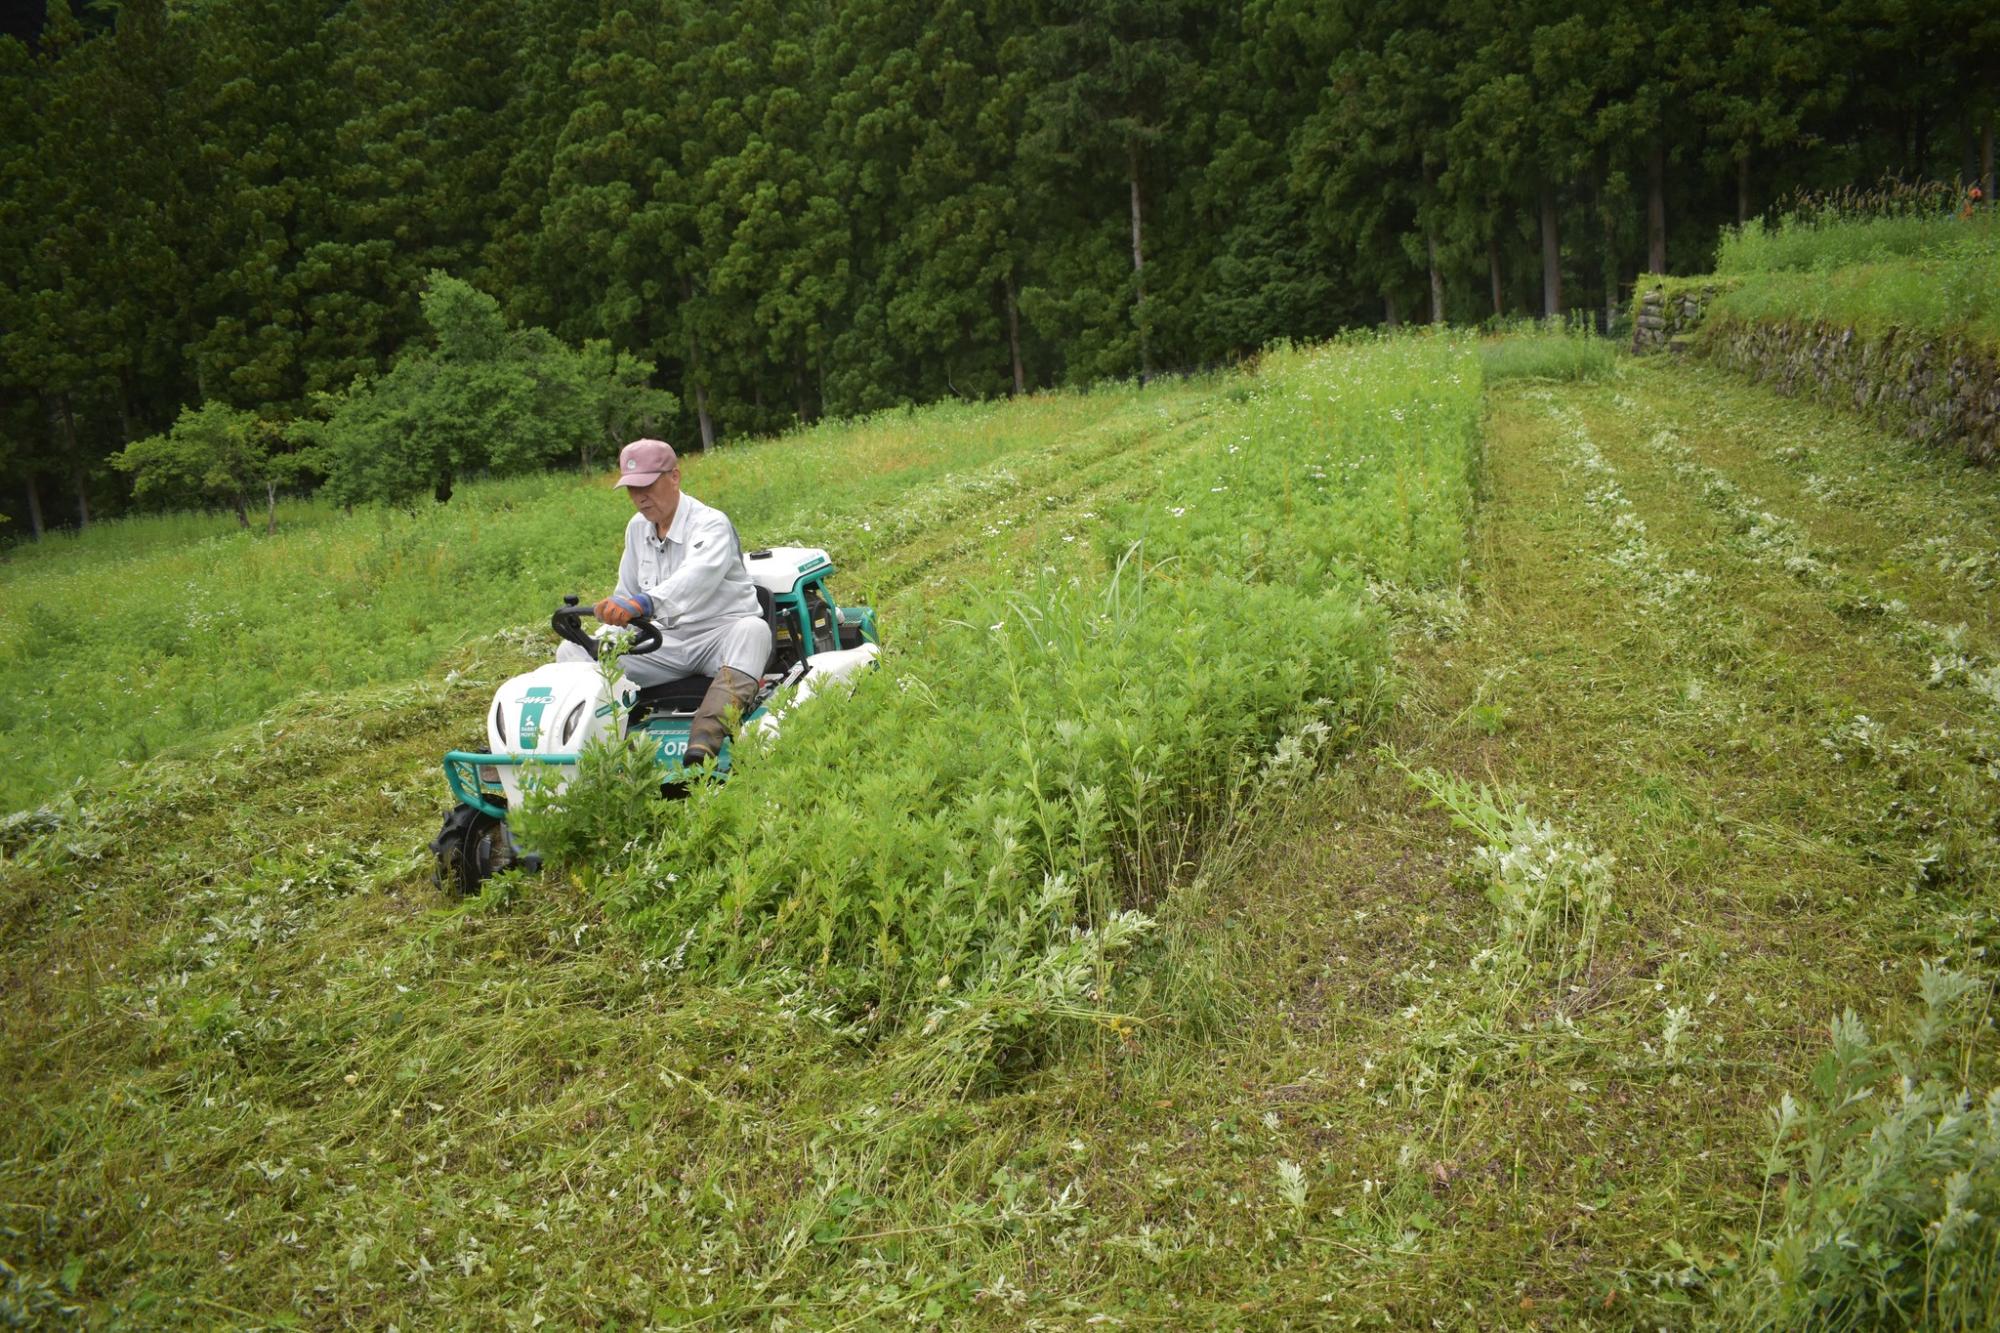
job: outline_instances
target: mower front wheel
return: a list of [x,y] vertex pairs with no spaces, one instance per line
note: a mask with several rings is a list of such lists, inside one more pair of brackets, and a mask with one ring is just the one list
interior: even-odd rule
[[520,857],[505,821],[464,803],[459,805],[446,816],[440,833],[430,846],[435,855],[435,882],[441,890],[465,896],[478,894],[487,878],[519,863]]

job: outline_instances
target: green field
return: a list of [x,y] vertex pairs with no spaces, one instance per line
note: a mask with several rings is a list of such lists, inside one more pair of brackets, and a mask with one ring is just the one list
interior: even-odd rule
[[724,785],[674,805],[624,800],[614,772],[532,826],[556,864],[460,904],[433,889],[422,851],[445,805],[438,754],[476,734],[492,687],[549,652],[539,616],[558,593],[602,591],[625,510],[599,477],[478,486],[419,516],[291,511],[271,540],[171,521],[110,525],[0,565],[7,804],[44,810],[10,826],[0,867],[0,1090],[0,1315],[116,1327],[1589,1327],[1987,1325],[2000,1315],[2000,1118],[1990,1006],[2000,860],[2000,480],[1694,365],[1616,361],[1592,343],[1415,337],[1273,352],[1239,375],[883,416],[689,460],[686,488],[730,511],[748,542],[826,545],[845,600],[873,602],[885,625],[886,668],[842,705],[809,710]]

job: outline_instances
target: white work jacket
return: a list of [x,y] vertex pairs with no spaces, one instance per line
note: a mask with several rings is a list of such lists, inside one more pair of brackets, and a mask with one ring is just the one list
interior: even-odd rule
[[683,492],[665,537],[661,539],[650,519],[636,512],[627,525],[617,590],[627,595],[643,593],[652,599],[655,621],[663,628],[689,629],[712,622],[762,614],[753,585],[744,564],[739,539],[730,520],[720,511]]

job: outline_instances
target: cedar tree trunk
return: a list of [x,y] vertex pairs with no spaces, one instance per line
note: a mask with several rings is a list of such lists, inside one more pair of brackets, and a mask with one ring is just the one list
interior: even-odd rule
[[61,394],[55,401],[53,415],[55,419],[54,424],[60,429],[64,456],[68,462],[76,501],[80,529],[86,529],[90,525],[91,515],[83,468],[78,449],[73,415],[68,394]]
[[1649,271],[1663,275],[1666,271],[1665,155],[1663,144],[1656,142],[1649,153],[1648,162],[1648,255]]
[[1540,202],[1544,304],[1544,317],[1551,320],[1558,318],[1562,311],[1562,296],[1557,204],[1553,186],[1545,184],[1541,189]]
[[134,441],[135,433],[130,408],[131,385],[132,377],[130,367],[120,367],[117,379],[117,408],[120,422],[122,442],[128,446]]
[[[1427,217],[1425,221],[1425,238],[1429,276],[1431,311],[1431,324],[1440,325],[1445,322],[1445,297],[1443,276],[1439,264],[1435,221]],[[1435,185],[1435,170],[1427,158],[1424,164],[1424,175],[1427,193],[1433,192]]]
[[1438,248],[1434,229],[1427,227],[1426,234],[1427,257],[1428,261],[1431,311],[1431,324],[1440,325],[1445,322],[1445,293],[1442,273],[1438,261]]
[[[714,429],[707,392],[702,373],[702,364],[698,334],[690,328],[689,339],[690,352],[688,377],[693,386],[702,451],[712,448],[714,440]],[[692,279],[683,277],[683,296],[691,303],[694,296]]]
[[1144,384],[1151,378],[1149,335],[1143,267],[1142,224],[1142,197],[1139,164],[1139,146],[1136,137],[1128,140],[1132,246],[1136,292],[1135,315],[1139,338],[1140,364],[1140,384]]
[[794,367],[795,407],[800,424],[810,424],[814,419],[810,389],[810,379],[804,351],[802,347],[797,354]]
[[1496,319],[1504,314],[1503,286],[1500,243],[1497,231],[1489,234],[1488,256],[1493,314]]
[[1604,327],[1607,334],[1616,316],[1620,274],[1617,253],[1615,219],[1608,207],[1600,207],[1603,238],[1603,255],[1602,274],[1604,285]]
[[45,533],[45,523],[38,488],[34,474],[30,471],[25,479],[27,507],[32,539],[39,542]]
[[1013,275],[1010,271],[1003,283],[1014,394],[1018,396],[1025,393],[1025,378],[1021,351],[1018,308]]

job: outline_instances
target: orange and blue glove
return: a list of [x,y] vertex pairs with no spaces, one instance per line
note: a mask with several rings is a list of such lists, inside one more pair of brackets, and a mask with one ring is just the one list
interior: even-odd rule
[[596,604],[592,612],[600,622],[615,626],[626,626],[636,619],[649,618],[654,610],[651,598],[643,593],[637,594],[614,593]]

